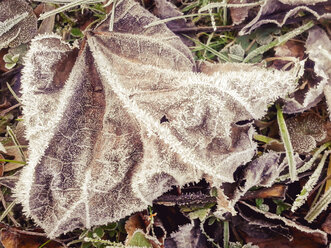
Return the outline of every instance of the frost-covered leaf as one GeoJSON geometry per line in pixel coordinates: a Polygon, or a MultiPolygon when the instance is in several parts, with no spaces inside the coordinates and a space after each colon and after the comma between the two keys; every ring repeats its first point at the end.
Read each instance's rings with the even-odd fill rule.
{"type": "Polygon", "coordinates": [[[287,99],[284,109],[285,113],[293,113],[302,112],[316,105],[322,98],[324,93],[327,101],[329,112],[331,118],[330,108],[331,102],[330,96],[331,89],[330,91],[331,80],[330,82],[331,74],[331,42],[328,36],[325,31],[320,28],[316,27],[309,31],[308,38],[306,42],[306,52],[311,60],[315,63],[314,67],[314,71],[319,78],[316,82],[310,82],[310,86],[306,89],[296,91],[291,98],[287,99]]]}
{"type": "Polygon", "coordinates": [[[284,153],[268,152],[270,153],[265,153],[260,157],[254,160],[243,170],[243,174],[240,178],[238,182],[238,188],[236,189],[232,198],[233,205],[251,188],[254,186],[270,187],[278,177],[280,173],[287,165],[288,167],[286,160],[284,160],[284,153]]]}
{"type": "Polygon", "coordinates": [[[207,247],[207,242],[205,237],[202,233],[197,222],[192,222],[192,223],[181,226],[178,229],[178,231],[171,233],[169,238],[167,238],[165,243],[165,247],[174,248],[201,248],[207,247]]]}
{"type": "Polygon", "coordinates": [[[311,114],[309,115],[297,116],[290,118],[286,120],[286,124],[291,138],[291,142],[293,146],[294,151],[301,153],[308,153],[316,148],[316,144],[326,138],[327,132],[323,121],[320,117],[316,115],[311,114]]]}
{"type": "Polygon", "coordinates": [[[311,15],[316,19],[325,18],[331,18],[331,14],[328,10],[326,2],[318,1],[323,3],[314,4],[315,1],[303,1],[296,0],[292,1],[282,0],[266,0],[253,20],[252,20],[238,33],[241,35],[249,34],[254,30],[262,25],[267,24],[275,24],[280,27],[284,25],[288,20],[295,17],[296,14],[302,11],[306,12],[311,15]]]}
{"type": "MultiPolygon", "coordinates": [[[[299,223],[273,213],[267,212],[260,210],[256,207],[250,205],[244,202],[241,202],[240,207],[240,216],[247,220],[249,225],[253,230],[253,225],[259,226],[259,230],[260,234],[256,234],[255,233],[256,237],[260,237],[261,245],[263,244],[263,240],[268,240],[268,236],[263,237],[262,230],[267,228],[273,232],[279,233],[281,235],[287,237],[288,240],[282,240],[279,244],[284,245],[281,247],[320,247],[318,246],[324,247],[328,242],[327,234],[319,229],[312,229],[299,223]],[[298,236],[301,238],[293,238],[298,236]]],[[[277,246],[277,242],[275,238],[274,239],[273,244],[277,246]]],[[[259,242],[259,247],[271,247],[266,245],[260,246],[259,242]]],[[[267,232],[264,232],[266,236],[267,232]]]]}
{"type": "Polygon", "coordinates": [[[13,47],[17,46],[23,43],[29,42],[37,33],[37,19],[33,12],[32,8],[23,0],[4,0],[0,2],[0,49],[8,46],[13,47]]]}
{"type": "MultiPolygon", "coordinates": [[[[234,25],[237,25],[243,22],[246,18],[248,16],[249,10],[249,9],[253,7],[233,7],[229,9],[232,21],[234,25]]],[[[229,0],[228,3],[231,4],[243,4],[247,3],[247,0],[229,0]]]]}
{"type": "Polygon", "coordinates": [[[281,71],[264,69],[252,65],[230,64],[216,65],[207,73],[196,73],[193,58],[188,48],[163,24],[147,28],[143,27],[157,19],[133,0],[124,0],[116,4],[114,32],[108,32],[107,22],[96,30],[87,34],[80,50],[71,47],[55,35],[43,35],[35,38],[26,57],[22,78],[22,101],[24,105],[24,119],[26,126],[26,135],[29,141],[29,164],[24,168],[15,192],[26,213],[52,237],[82,227],[89,227],[115,221],[137,211],[145,209],[155,199],[174,185],[182,185],[208,177],[213,186],[219,186],[225,182],[233,182],[233,174],[239,166],[250,161],[255,154],[256,144],[252,141],[253,129],[251,123],[241,125],[241,121],[261,118],[270,103],[294,90],[297,75],[295,71],[281,71]]]}
{"type": "MultiPolygon", "coordinates": [[[[232,191],[230,199],[233,206],[237,203],[237,201],[244,198],[249,199],[254,195],[258,197],[259,192],[247,194],[249,189],[255,186],[267,187],[271,187],[284,169],[288,167],[288,161],[284,153],[276,152],[272,152],[265,153],[261,156],[255,159],[246,166],[242,171],[236,183],[236,187],[229,190],[232,191]]],[[[260,192],[262,198],[270,197],[274,194],[279,197],[285,193],[286,187],[275,188],[275,193],[271,188],[268,194],[268,190],[260,192]]],[[[295,154],[294,158],[297,165],[302,165],[302,161],[298,155],[299,154],[295,154]]],[[[225,193],[229,194],[228,189],[225,193]]]]}

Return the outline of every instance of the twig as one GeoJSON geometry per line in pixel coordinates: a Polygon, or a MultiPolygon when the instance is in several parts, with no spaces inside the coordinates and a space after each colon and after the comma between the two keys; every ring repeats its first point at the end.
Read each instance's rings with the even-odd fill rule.
{"type": "Polygon", "coordinates": [[[12,110],[22,105],[20,104],[22,103],[18,103],[0,112],[0,116],[3,116],[12,110]]]}

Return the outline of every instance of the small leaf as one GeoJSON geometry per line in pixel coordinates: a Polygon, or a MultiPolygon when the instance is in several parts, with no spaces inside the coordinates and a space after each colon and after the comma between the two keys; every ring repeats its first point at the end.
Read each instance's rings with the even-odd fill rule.
{"type": "Polygon", "coordinates": [[[256,206],[259,208],[262,204],[263,204],[264,200],[263,198],[259,198],[255,199],[256,206]]]}
{"type": "Polygon", "coordinates": [[[8,63],[12,63],[13,62],[11,58],[12,55],[8,53],[4,55],[3,58],[4,62],[8,63]]]}
{"type": "Polygon", "coordinates": [[[152,245],[148,239],[146,238],[144,233],[140,230],[136,230],[132,237],[128,243],[127,245],[139,247],[152,247],[152,245]]]}
{"type": "Polygon", "coordinates": [[[276,209],[276,213],[277,215],[281,215],[282,212],[289,209],[290,207],[291,209],[291,205],[282,201],[282,200],[277,199],[273,199],[273,202],[277,205],[276,209]]]}
{"type": "Polygon", "coordinates": [[[102,227],[98,227],[93,230],[93,234],[97,235],[97,237],[102,238],[104,235],[104,229],[102,227]]]}
{"type": "Polygon", "coordinates": [[[17,63],[20,57],[20,54],[16,54],[12,56],[11,59],[14,63],[17,63]]]}
{"type": "Polygon", "coordinates": [[[84,35],[79,28],[72,28],[71,30],[71,34],[72,36],[80,38],[84,36],[84,35]]]}
{"type": "Polygon", "coordinates": [[[197,217],[200,221],[204,221],[205,219],[208,215],[210,211],[210,208],[201,208],[203,209],[199,209],[189,213],[188,215],[191,220],[197,219],[197,217]]]}
{"type": "Polygon", "coordinates": [[[5,68],[9,70],[15,67],[16,65],[16,63],[6,63],[5,66],[5,68]]]}

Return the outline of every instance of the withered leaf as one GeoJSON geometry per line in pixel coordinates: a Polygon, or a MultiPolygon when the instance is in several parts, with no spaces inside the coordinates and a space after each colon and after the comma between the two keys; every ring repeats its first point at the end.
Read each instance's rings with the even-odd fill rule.
{"type": "Polygon", "coordinates": [[[330,109],[331,103],[331,96],[330,92],[331,84],[330,77],[331,79],[331,62],[330,58],[331,52],[331,42],[328,36],[324,30],[320,28],[316,27],[309,31],[309,34],[306,43],[306,52],[311,60],[315,63],[314,67],[314,71],[319,78],[315,81],[309,82],[310,86],[305,88],[306,89],[298,90],[286,101],[284,108],[284,112],[293,113],[302,112],[316,105],[322,98],[324,93],[328,105],[329,115],[331,118],[331,113],[330,109]]]}
{"type": "Polygon", "coordinates": [[[311,114],[309,115],[297,116],[290,118],[286,120],[286,124],[291,138],[291,142],[294,150],[299,153],[308,153],[313,150],[316,146],[317,142],[319,142],[325,139],[327,135],[327,132],[323,121],[320,117],[316,115],[311,114]]]}
{"type": "Polygon", "coordinates": [[[33,9],[23,0],[4,0],[0,2],[0,49],[8,46],[15,47],[23,43],[29,42],[37,33],[37,19],[33,12],[33,9]]]}
{"type": "Polygon", "coordinates": [[[325,18],[331,18],[331,14],[327,9],[328,4],[326,1],[318,0],[313,1],[297,0],[266,0],[261,7],[255,18],[250,21],[245,27],[243,27],[239,33],[241,35],[249,34],[254,30],[262,25],[269,24],[274,24],[280,27],[284,25],[288,21],[292,19],[296,16],[298,12],[303,11],[309,13],[314,18],[318,19],[325,18]]]}
{"type": "Polygon", "coordinates": [[[232,182],[234,171],[242,164],[249,162],[255,153],[256,144],[252,141],[253,129],[250,123],[242,125],[240,121],[261,118],[264,114],[268,104],[294,90],[296,78],[295,71],[268,70],[249,65],[240,65],[225,64],[223,72],[195,73],[195,64],[187,47],[163,24],[145,29],[146,25],[157,19],[133,0],[125,0],[118,3],[115,13],[114,32],[109,32],[106,25],[88,34],[79,52],[62,41],[59,36],[46,34],[35,38],[27,55],[22,77],[22,98],[27,137],[29,141],[29,163],[23,170],[15,192],[27,215],[31,216],[46,232],[49,237],[54,237],[77,228],[94,226],[114,221],[145,208],[173,185],[182,185],[199,180],[207,175],[216,187],[225,182],[232,182]],[[61,68],[65,62],[67,71],[62,72],[61,68]]]}
{"type": "MultiPolygon", "coordinates": [[[[324,232],[318,229],[312,229],[299,223],[278,215],[269,212],[265,212],[259,209],[244,202],[241,202],[240,207],[240,216],[249,221],[248,225],[256,225],[260,226],[258,232],[261,232],[261,234],[256,236],[255,240],[261,242],[261,247],[270,247],[270,237],[267,233],[266,228],[285,237],[287,237],[288,241],[285,240],[281,241],[280,237],[276,238],[272,234],[272,239],[274,240],[274,244],[279,241],[279,245],[282,244],[283,245],[279,247],[324,247],[328,242],[327,233],[324,232]],[[268,235],[265,237],[260,237],[263,232],[268,235]],[[265,242],[267,244],[262,244],[265,242]]],[[[249,241],[254,242],[254,239],[251,237],[246,240],[247,243],[249,241]]]]}

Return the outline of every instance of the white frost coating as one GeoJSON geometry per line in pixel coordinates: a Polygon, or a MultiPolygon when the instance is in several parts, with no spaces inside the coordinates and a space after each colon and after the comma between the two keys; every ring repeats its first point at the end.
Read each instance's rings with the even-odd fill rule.
{"type": "Polygon", "coordinates": [[[293,204],[292,203],[291,211],[294,212],[304,204],[310,193],[311,192],[318,181],[318,179],[319,179],[327,157],[330,153],[331,152],[325,152],[320,162],[314,172],[309,178],[309,179],[304,186],[300,193],[301,194],[298,194],[293,204]]]}
{"type": "Polygon", "coordinates": [[[329,204],[331,203],[331,186],[321,197],[315,205],[311,207],[305,218],[310,224],[319,214],[320,216],[321,212],[327,209],[329,204]]]}
{"type": "Polygon", "coordinates": [[[89,200],[88,201],[89,195],[89,186],[91,182],[91,170],[86,171],[86,177],[84,178],[84,182],[81,188],[82,192],[81,196],[81,200],[76,202],[71,208],[66,211],[65,215],[61,216],[61,219],[58,220],[58,224],[57,225],[53,227],[53,231],[49,233],[49,237],[54,237],[58,231],[60,225],[61,225],[72,215],[73,211],[75,211],[79,205],[84,204],[86,209],[85,208],[86,214],[85,221],[86,221],[85,225],[88,230],[91,227],[89,215],[89,204],[88,206],[89,200]]]}
{"type": "MultiPolygon", "coordinates": [[[[23,12],[25,13],[19,14],[17,15],[12,18],[6,20],[2,22],[0,22],[0,37],[13,28],[17,23],[21,22],[24,18],[28,16],[29,13],[27,12],[23,12]]],[[[7,47],[14,39],[16,39],[22,29],[19,28],[16,33],[16,34],[10,37],[4,41],[2,42],[0,42],[0,49],[7,47]]]]}
{"type": "Polygon", "coordinates": [[[119,3],[115,12],[114,32],[108,33],[108,28],[101,25],[99,30],[89,33],[79,52],[61,41],[60,37],[55,35],[39,36],[33,40],[23,72],[22,87],[25,121],[27,128],[27,137],[30,142],[28,165],[24,169],[15,192],[25,211],[52,237],[80,228],[109,223],[141,210],[174,185],[182,185],[208,177],[212,185],[219,186],[225,182],[232,182],[234,173],[238,167],[250,161],[255,153],[256,145],[252,138],[254,130],[251,124],[239,125],[238,122],[262,117],[269,104],[279,97],[283,97],[295,87],[296,71],[282,72],[250,66],[231,64],[222,65],[210,75],[194,72],[195,68],[191,53],[165,25],[145,29],[141,28],[157,19],[133,1],[126,0],[119,3]],[[228,68],[227,72],[223,70],[224,66],[228,68]]]}
{"type": "MultiPolygon", "coordinates": [[[[22,83],[22,96],[21,100],[23,105],[30,110],[35,109],[33,112],[27,112],[23,110],[24,120],[26,127],[26,136],[29,141],[29,155],[28,162],[29,166],[25,166],[21,172],[21,179],[18,183],[15,192],[16,196],[22,204],[27,215],[30,216],[29,197],[31,188],[34,181],[34,173],[35,167],[39,162],[48,146],[51,139],[56,131],[53,127],[61,121],[64,109],[68,104],[68,93],[70,96],[75,89],[75,85],[67,84],[63,90],[55,95],[54,98],[48,98],[50,104],[58,110],[48,115],[39,115],[40,108],[36,107],[36,103],[41,103],[36,94],[35,95],[36,87],[32,84],[35,83],[33,75],[34,67],[32,64],[26,63],[22,71],[22,75],[21,79],[22,83]],[[37,126],[30,126],[29,123],[30,119],[36,117],[41,119],[38,122],[37,126]],[[42,139],[32,139],[30,138],[35,135],[39,136],[42,139]]],[[[56,39],[61,40],[60,36],[53,34],[47,34],[43,35],[39,35],[34,39],[26,56],[25,61],[31,61],[35,55],[35,52],[41,50],[46,49],[38,41],[46,39],[56,39]]],[[[65,51],[55,47],[52,52],[60,53],[65,51]]],[[[54,61],[45,61],[45,63],[51,63],[54,61]]],[[[63,45],[70,46],[65,43],[61,41],[63,45]]],[[[42,100],[41,104],[46,104],[46,102],[42,100]]],[[[69,78],[68,81],[73,79],[69,78]]]]}
{"type": "Polygon", "coordinates": [[[242,201],[241,203],[255,211],[261,214],[270,219],[279,220],[283,222],[286,226],[292,227],[302,232],[318,235],[320,235],[320,238],[326,245],[328,240],[327,236],[327,233],[318,229],[312,229],[308,227],[301,225],[284,217],[268,212],[263,211],[259,209],[258,208],[248,204],[247,203],[242,201]]]}

